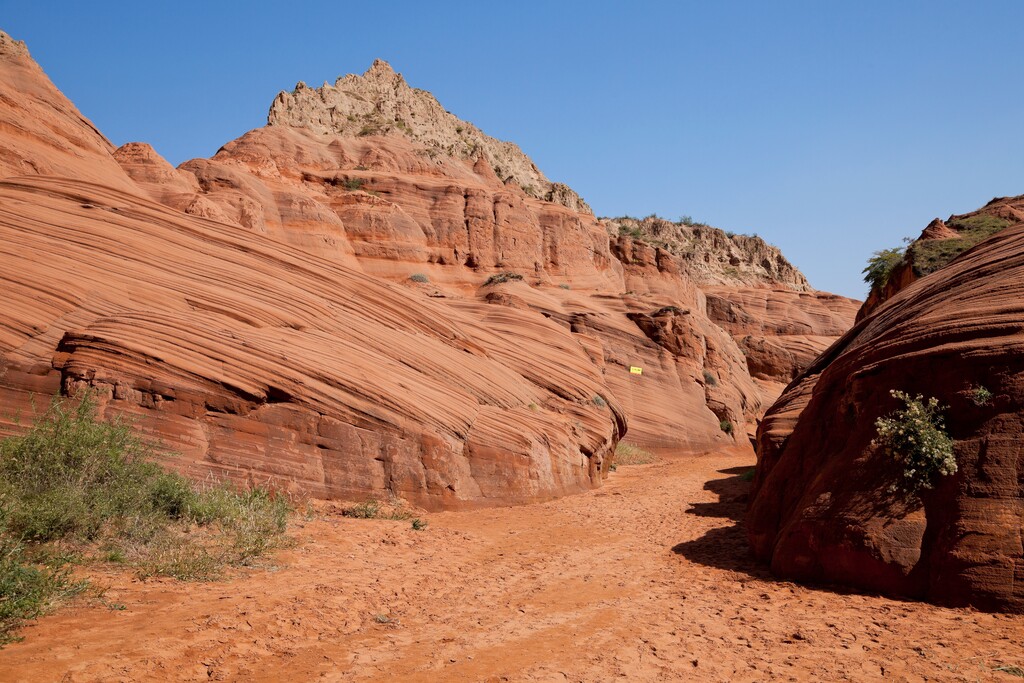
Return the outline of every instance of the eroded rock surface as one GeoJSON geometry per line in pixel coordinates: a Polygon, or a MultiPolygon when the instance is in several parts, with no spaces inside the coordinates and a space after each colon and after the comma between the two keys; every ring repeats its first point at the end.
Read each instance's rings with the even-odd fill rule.
{"type": "Polygon", "coordinates": [[[169,462],[183,470],[256,480],[268,478],[319,497],[355,499],[394,494],[427,508],[450,508],[540,500],[599,485],[615,444],[628,429],[632,442],[699,452],[746,441],[763,409],[763,396],[734,337],[708,317],[707,298],[679,256],[640,240],[609,236],[606,228],[566,186],[550,184],[518,150],[437,113],[437,102],[379,62],[363,77],[346,77],[330,88],[278,96],[267,125],[228,143],[211,159],[194,159],[174,169],[144,142],[113,149],[49,82],[24,83],[42,74],[20,46],[7,40],[0,64],[0,115],[23,122],[17,134],[18,158],[40,163],[4,167],[0,232],[9,249],[2,255],[7,291],[0,328],[0,399],[5,415],[31,412],[34,394],[72,393],[88,386],[101,393],[106,411],[128,413],[180,455],[169,462]],[[316,101],[353,107],[356,123],[316,101]],[[27,88],[46,95],[23,101],[14,94],[27,88]]]}
{"type": "Polygon", "coordinates": [[[765,417],[758,434],[758,468],[747,521],[752,548],[779,576],[810,581],[835,581],[882,592],[994,609],[1024,611],[1024,553],[1020,531],[1024,502],[1024,459],[1020,446],[1024,425],[1024,228],[1018,224],[998,233],[936,272],[911,284],[861,322],[792,384],[765,417]],[[900,469],[870,441],[876,436],[875,420],[901,406],[888,392],[895,389],[936,398],[943,404],[959,470],[919,496],[890,492],[900,469]],[[978,386],[992,393],[990,400],[979,401],[978,386]]]}
{"type": "Polygon", "coordinates": [[[529,195],[589,213],[589,207],[566,185],[549,181],[517,145],[488,136],[471,123],[459,119],[448,111],[427,91],[411,87],[387,62],[378,59],[362,76],[350,74],[315,89],[300,82],[292,92],[281,92],[272,104],[268,117],[268,125],[307,129],[316,134],[345,137],[377,136],[392,133],[403,135],[423,145],[427,158],[448,157],[465,159],[483,156],[500,180],[514,182],[529,195]]]}

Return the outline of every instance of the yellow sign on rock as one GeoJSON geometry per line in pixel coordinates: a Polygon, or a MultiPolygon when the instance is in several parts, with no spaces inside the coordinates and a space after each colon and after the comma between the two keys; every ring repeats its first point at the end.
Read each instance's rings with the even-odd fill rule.
{"type": "Polygon", "coordinates": [[[644,370],[640,367],[634,366],[630,366],[630,373],[633,374],[638,375],[642,375],[643,371],[644,370]]]}

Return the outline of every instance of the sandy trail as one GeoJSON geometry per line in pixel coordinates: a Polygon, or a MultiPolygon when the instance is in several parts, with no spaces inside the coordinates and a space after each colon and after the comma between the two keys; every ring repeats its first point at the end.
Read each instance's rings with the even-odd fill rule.
{"type": "Polygon", "coordinates": [[[414,532],[407,521],[353,520],[331,514],[297,528],[298,546],[276,557],[277,567],[216,584],[183,584],[168,580],[140,582],[120,573],[97,577],[111,586],[105,599],[127,606],[122,612],[85,603],[41,620],[24,631],[25,641],[0,651],[0,681],[267,680],[386,681],[570,681],[951,680],[1022,680],[996,668],[1024,664],[1024,618],[945,608],[775,581],[749,558],[739,525],[746,485],[737,474],[752,465],[750,455],[716,454],[696,457],[668,455],[653,465],[620,468],[602,489],[544,504],[493,510],[425,515],[430,527],[414,532]]]}

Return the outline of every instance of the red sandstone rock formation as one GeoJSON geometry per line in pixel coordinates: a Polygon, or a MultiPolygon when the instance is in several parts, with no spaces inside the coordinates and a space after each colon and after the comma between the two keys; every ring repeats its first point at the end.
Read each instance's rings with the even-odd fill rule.
{"type": "Polygon", "coordinates": [[[333,90],[279,96],[269,125],[229,143],[211,159],[191,160],[175,170],[145,143],[127,144],[115,151],[32,64],[23,46],[3,37],[0,64],[0,115],[21,122],[16,157],[0,175],[34,174],[0,181],[0,237],[17,248],[0,256],[9,292],[0,329],[0,402],[6,415],[31,409],[31,393],[55,394],[91,385],[103,394],[106,409],[136,415],[140,426],[178,452],[175,467],[241,478],[274,477],[320,497],[353,498],[394,493],[429,508],[535,501],[599,484],[611,449],[627,428],[635,443],[705,450],[744,439],[764,407],[736,341],[708,317],[705,296],[673,253],[624,238],[610,243],[606,229],[567,187],[547,181],[518,149],[472,131],[474,149],[441,144],[464,122],[433,114],[436,102],[378,63],[366,76],[341,79],[333,90]],[[327,125],[310,113],[321,94],[339,106],[373,96],[375,109],[416,115],[417,124],[392,122],[367,131],[327,125]],[[505,283],[487,284],[490,275],[514,273],[505,283]],[[22,90],[39,94],[23,103],[15,94],[22,90]]]}
{"type": "Polygon", "coordinates": [[[771,405],[781,393],[783,388],[808,366],[849,328],[860,302],[844,297],[823,292],[796,291],[776,286],[753,289],[721,287],[706,288],[708,314],[712,321],[730,333],[737,341],[746,358],[748,371],[761,389],[764,405],[771,405]]]}
{"type": "Polygon", "coordinates": [[[1020,446],[1024,424],[1024,227],[1019,223],[994,235],[940,270],[909,285],[860,323],[795,381],[765,417],[758,434],[759,463],[747,523],[752,548],[779,576],[810,581],[835,581],[883,592],[957,604],[1024,612],[1024,550],[1021,543],[1021,512],[1024,508],[1024,462],[1020,446]],[[897,465],[870,443],[876,435],[875,420],[899,407],[889,393],[893,389],[936,397],[947,407],[945,415],[959,470],[919,496],[888,492],[899,472],[897,465]],[[982,385],[994,394],[990,402],[978,406],[974,389],[982,385]]]}

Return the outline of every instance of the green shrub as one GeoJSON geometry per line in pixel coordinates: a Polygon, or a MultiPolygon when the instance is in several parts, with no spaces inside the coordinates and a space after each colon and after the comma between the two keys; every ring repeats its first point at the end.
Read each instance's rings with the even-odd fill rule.
{"type": "Polygon", "coordinates": [[[603,408],[607,406],[607,402],[603,397],[599,395],[595,395],[592,399],[592,403],[599,408],[603,408]]]}
{"type": "Polygon", "coordinates": [[[413,515],[407,510],[403,501],[393,497],[390,503],[384,504],[377,500],[371,499],[345,509],[342,514],[347,517],[358,519],[409,520],[413,515]]]}
{"type": "Polygon", "coordinates": [[[703,376],[706,384],[712,387],[717,386],[718,383],[716,378],[710,371],[705,369],[703,372],[703,376]]]}
{"type": "Polygon", "coordinates": [[[566,290],[572,289],[571,288],[569,284],[568,284],[563,283],[559,285],[559,288],[566,290]]]}
{"type": "Polygon", "coordinates": [[[751,482],[754,480],[756,472],[756,468],[752,467],[739,475],[741,481],[746,482],[751,482]]]}
{"type": "Polygon", "coordinates": [[[346,179],[343,183],[343,185],[347,191],[357,191],[362,189],[366,183],[366,180],[362,178],[351,177],[346,179]]]}
{"type": "Polygon", "coordinates": [[[866,267],[862,270],[864,281],[871,286],[872,291],[881,290],[887,282],[893,270],[903,261],[905,250],[901,247],[875,251],[869,259],[866,267]]]}
{"type": "Polygon", "coordinates": [[[631,226],[619,224],[618,229],[619,236],[627,236],[639,241],[644,238],[644,234],[639,226],[631,226]]]}
{"type": "Polygon", "coordinates": [[[27,556],[25,545],[12,539],[9,535],[0,535],[0,646],[20,639],[15,634],[16,629],[25,622],[46,613],[62,600],[73,596],[85,589],[86,583],[72,580],[68,569],[63,562],[51,560],[49,566],[35,561],[27,556]]]}
{"type": "Polygon", "coordinates": [[[979,407],[988,405],[992,402],[993,394],[989,389],[979,384],[971,389],[970,393],[970,397],[973,403],[979,407]]]}
{"type": "Polygon", "coordinates": [[[892,390],[890,394],[904,403],[905,407],[875,420],[877,435],[872,444],[897,461],[903,468],[901,481],[894,487],[910,492],[932,488],[937,477],[954,474],[958,469],[953,450],[953,442],[946,432],[944,420],[941,414],[944,407],[940,406],[937,398],[932,397],[926,400],[919,393],[915,398],[902,391],[892,390]]]}
{"type": "Polygon", "coordinates": [[[343,516],[359,519],[374,519],[380,517],[380,505],[378,501],[372,499],[363,503],[357,504],[343,511],[343,516]]]}
{"type": "Polygon", "coordinates": [[[428,283],[429,279],[426,275],[419,273],[409,275],[409,279],[414,282],[421,283],[428,283]]]}
{"type": "Polygon", "coordinates": [[[164,575],[190,579],[212,579],[225,566],[240,565],[280,544],[290,509],[288,501],[262,487],[239,491],[223,483],[198,488],[179,474],[164,471],[150,460],[155,447],[136,436],[128,423],[117,418],[105,423],[96,419],[96,403],[88,393],[76,405],[55,399],[42,417],[25,434],[0,441],[0,643],[23,619],[32,618],[57,600],[80,591],[84,584],[71,582],[65,568],[69,548],[88,560],[120,563],[136,569],[140,577],[164,575]]]}
{"type": "Polygon", "coordinates": [[[411,523],[411,528],[417,531],[426,529],[429,523],[419,518],[414,518],[411,523]]]}
{"type": "Polygon", "coordinates": [[[523,275],[513,272],[503,272],[492,275],[485,281],[483,286],[488,286],[505,283],[511,281],[523,281],[523,275]]]}
{"type": "Polygon", "coordinates": [[[719,425],[721,430],[727,434],[732,434],[734,430],[734,427],[730,420],[725,419],[721,419],[719,425]]]}

